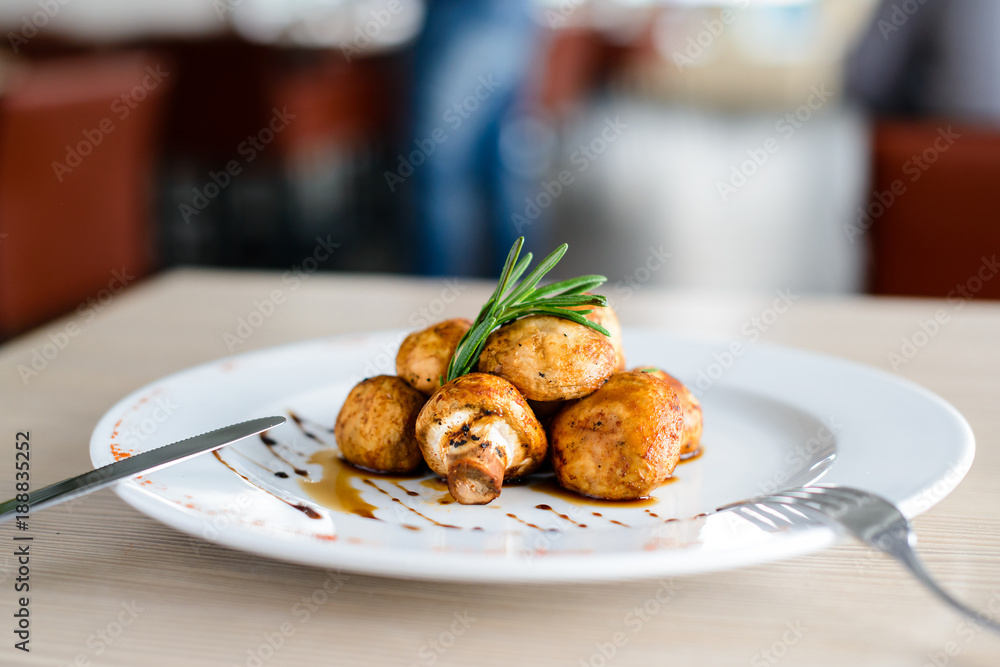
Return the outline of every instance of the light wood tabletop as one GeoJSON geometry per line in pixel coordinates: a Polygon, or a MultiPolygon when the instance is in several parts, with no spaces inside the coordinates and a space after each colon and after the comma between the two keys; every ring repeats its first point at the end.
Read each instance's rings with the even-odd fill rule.
{"type": "MultiPolygon", "coordinates": [[[[740,570],[671,579],[583,585],[476,585],[420,582],[343,573],[326,589],[335,591],[306,616],[291,613],[298,602],[324,587],[330,573],[225,548],[181,534],[130,508],[108,489],[31,516],[30,654],[14,649],[17,565],[13,526],[2,526],[0,555],[0,663],[18,665],[548,665],[764,665],[994,666],[1000,663],[1000,638],[975,629],[938,602],[895,563],[850,542],[810,556],[740,570]],[[655,609],[636,625],[634,611],[655,609]]],[[[492,287],[484,282],[305,273],[296,283],[278,273],[177,270],[146,281],[4,345],[0,350],[0,490],[4,498],[13,496],[16,432],[30,430],[34,488],[89,469],[88,438],[100,415],[124,395],[171,372],[228,355],[227,334],[276,288],[287,298],[232,351],[236,353],[338,333],[408,327],[424,308],[434,318],[474,315],[492,287]],[[48,355],[37,374],[25,373],[36,351],[50,344],[48,355]]],[[[977,609],[1000,608],[1000,303],[792,296],[793,306],[765,328],[762,340],[831,353],[896,372],[941,395],[966,416],[977,436],[976,460],[965,482],[916,522],[921,554],[946,587],[977,609]],[[948,317],[931,336],[913,336],[942,309],[948,317]],[[904,339],[922,344],[905,350],[904,339]]],[[[776,295],[728,296],[671,291],[636,284],[633,293],[613,300],[624,326],[655,325],[679,333],[738,339],[743,325],[774,301],[776,295]]]]}

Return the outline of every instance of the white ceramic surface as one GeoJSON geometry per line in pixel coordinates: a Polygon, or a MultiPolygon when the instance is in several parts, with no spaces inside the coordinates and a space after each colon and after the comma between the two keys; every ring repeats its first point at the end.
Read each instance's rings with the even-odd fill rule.
{"type": "MultiPolygon", "coordinates": [[[[769,533],[731,512],[713,512],[717,507],[761,493],[819,480],[865,488],[893,501],[910,517],[926,510],[955,488],[972,464],[975,443],[969,425],[954,408],[927,390],[880,370],[828,356],[757,343],[738,356],[727,355],[730,342],[685,339],[657,330],[633,329],[623,333],[628,363],[663,367],[691,386],[702,402],[704,418],[703,455],[678,467],[675,480],[657,490],[655,503],[638,506],[588,502],[535,485],[506,487],[499,499],[484,507],[441,503],[446,494],[426,478],[401,480],[341,472],[340,492],[375,508],[370,518],[319,503],[310,491],[325,472],[308,457],[335,446],[330,428],[349,389],[365,375],[393,372],[394,353],[405,332],[383,332],[308,341],[212,362],[159,380],[123,399],[100,420],[91,438],[91,459],[97,465],[231,423],[274,414],[300,417],[266,434],[279,444],[252,439],[199,458],[117,485],[116,492],[133,507],[181,531],[231,547],[299,563],[390,576],[473,581],[572,581],[675,575],[736,567],[807,553],[832,544],[837,534],[822,525],[769,533]]],[[[324,488],[335,488],[334,473],[326,473],[324,488]]]]}

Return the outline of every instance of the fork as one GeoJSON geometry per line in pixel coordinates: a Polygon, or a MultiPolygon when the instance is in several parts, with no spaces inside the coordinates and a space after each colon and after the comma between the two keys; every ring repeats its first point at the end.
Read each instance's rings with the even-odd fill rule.
{"type": "Polygon", "coordinates": [[[891,555],[908,568],[917,579],[955,610],[980,625],[1000,634],[1000,624],[964,605],[940,587],[927,570],[912,547],[916,542],[916,535],[907,519],[892,503],[872,493],[849,487],[824,484],[788,489],[726,506],[719,509],[736,511],[756,525],[769,530],[777,529],[781,524],[794,525],[812,523],[814,518],[836,522],[856,538],[879,551],[891,555]]]}

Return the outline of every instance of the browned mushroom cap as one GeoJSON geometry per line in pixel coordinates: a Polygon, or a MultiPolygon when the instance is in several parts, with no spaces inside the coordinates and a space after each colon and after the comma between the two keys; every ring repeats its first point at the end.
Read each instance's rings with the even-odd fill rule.
{"type": "Polygon", "coordinates": [[[589,496],[617,500],[637,499],[648,495],[671,475],[679,459],[680,445],[684,427],[683,414],[675,391],[665,382],[642,373],[620,372],[615,374],[596,392],[568,406],[555,416],[552,426],[553,461],[557,479],[564,488],[589,496]]]}
{"type": "Polygon", "coordinates": [[[700,402],[686,385],[664,371],[655,367],[641,366],[631,370],[635,372],[642,372],[666,382],[676,391],[684,414],[685,432],[680,453],[682,457],[694,454],[699,449],[703,426],[703,417],[700,402]]]}
{"type": "Polygon", "coordinates": [[[422,458],[414,433],[417,416],[426,400],[425,396],[397,377],[382,375],[363,380],[351,390],[337,417],[334,432],[340,451],[346,460],[359,467],[379,472],[403,473],[413,471],[420,466],[422,458]]]}
{"type": "Polygon", "coordinates": [[[401,345],[396,358],[396,371],[398,376],[402,378],[414,388],[429,396],[441,386],[440,378],[447,375],[447,366],[461,338],[472,325],[470,319],[456,318],[443,321],[423,330],[409,334],[401,345]]]}
{"type": "Polygon", "coordinates": [[[584,316],[589,320],[604,327],[611,335],[607,338],[615,350],[616,358],[616,370],[625,370],[626,362],[623,348],[621,327],[617,315],[611,307],[593,306],[576,306],[569,309],[576,310],[592,310],[592,312],[584,316]]]}
{"type": "Polygon", "coordinates": [[[548,447],[544,431],[525,400],[512,384],[496,376],[480,373],[469,373],[447,383],[434,393],[419,414],[416,424],[416,436],[425,459],[435,473],[446,479],[452,496],[461,504],[486,504],[499,495],[503,480],[522,476],[536,469],[544,459],[548,447]]]}
{"type": "Polygon", "coordinates": [[[614,349],[606,336],[585,326],[563,318],[545,315],[534,315],[519,319],[498,329],[489,336],[478,362],[478,371],[498,375],[510,381],[527,399],[535,401],[548,401],[580,398],[596,390],[615,370],[616,361],[614,349]]]}

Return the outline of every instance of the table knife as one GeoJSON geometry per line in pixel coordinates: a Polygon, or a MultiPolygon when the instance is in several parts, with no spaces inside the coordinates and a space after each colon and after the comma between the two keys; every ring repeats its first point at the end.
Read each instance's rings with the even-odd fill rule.
{"type": "Polygon", "coordinates": [[[279,416],[259,418],[225,427],[125,458],[72,478],[29,492],[27,500],[14,498],[0,504],[0,523],[87,494],[127,478],[159,469],[216,449],[283,424],[287,419],[279,416]]]}

